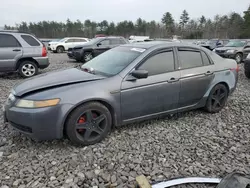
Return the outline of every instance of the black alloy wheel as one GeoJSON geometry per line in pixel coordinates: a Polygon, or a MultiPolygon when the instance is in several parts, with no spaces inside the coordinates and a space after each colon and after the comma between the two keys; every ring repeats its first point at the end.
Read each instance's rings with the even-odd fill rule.
{"type": "Polygon", "coordinates": [[[212,89],[208,98],[207,101],[205,108],[208,112],[212,113],[216,113],[220,111],[225,105],[227,101],[228,95],[228,90],[226,86],[222,84],[218,84],[212,89]]]}
{"type": "Polygon", "coordinates": [[[104,139],[110,131],[112,122],[111,115],[109,111],[105,106],[101,104],[96,102],[91,102],[93,103],[88,103],[79,107],[70,115],[66,124],[66,129],[67,135],[72,142],[78,145],[89,145],[97,143],[104,139]]]}

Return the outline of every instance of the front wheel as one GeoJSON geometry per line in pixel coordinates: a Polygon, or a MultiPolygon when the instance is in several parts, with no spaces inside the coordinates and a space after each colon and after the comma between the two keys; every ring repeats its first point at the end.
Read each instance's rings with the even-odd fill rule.
{"type": "Polygon", "coordinates": [[[245,70],[245,76],[250,79],[250,71],[245,70]]]}
{"type": "Polygon", "coordinates": [[[64,47],[60,46],[56,48],[56,52],[59,53],[63,53],[64,51],[64,47]]]}
{"type": "Polygon", "coordinates": [[[238,53],[235,55],[235,59],[238,64],[239,64],[243,61],[242,60],[243,57],[241,53],[238,53]]]}
{"type": "Polygon", "coordinates": [[[23,61],[20,65],[18,69],[19,73],[22,77],[27,78],[31,77],[37,74],[38,72],[38,68],[36,64],[34,62],[30,61],[23,61]]]}
{"type": "Polygon", "coordinates": [[[211,91],[207,100],[206,107],[205,105],[205,110],[209,112],[210,113],[216,113],[220,111],[225,106],[228,96],[228,90],[225,85],[221,84],[217,84],[211,91]]]}
{"type": "Polygon", "coordinates": [[[92,102],[80,106],[73,111],[69,116],[66,123],[65,127],[66,129],[66,133],[68,137],[74,144],[81,145],[85,146],[94,144],[99,142],[105,138],[107,136],[111,129],[112,120],[111,115],[108,109],[103,105],[97,102],[92,102]]]}
{"type": "Polygon", "coordinates": [[[85,51],[83,59],[85,63],[86,62],[90,61],[93,57],[92,53],[90,52],[86,52],[85,51]]]}

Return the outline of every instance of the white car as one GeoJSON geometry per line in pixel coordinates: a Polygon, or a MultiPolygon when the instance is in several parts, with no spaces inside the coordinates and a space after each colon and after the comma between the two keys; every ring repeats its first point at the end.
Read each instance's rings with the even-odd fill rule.
{"type": "Polygon", "coordinates": [[[70,48],[72,48],[78,45],[81,45],[86,43],[90,41],[88,38],[74,37],[67,37],[69,38],[64,38],[56,42],[49,42],[48,47],[48,49],[54,52],[61,53],[68,50],[70,48]]]}

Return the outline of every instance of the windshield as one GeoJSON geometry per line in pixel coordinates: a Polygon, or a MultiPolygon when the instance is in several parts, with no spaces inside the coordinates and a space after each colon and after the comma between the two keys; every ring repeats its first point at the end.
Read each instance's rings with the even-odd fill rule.
{"type": "Polygon", "coordinates": [[[98,38],[93,38],[95,39],[91,39],[88,43],[89,44],[93,44],[97,43],[102,39],[98,38]]]}
{"type": "Polygon", "coordinates": [[[95,70],[92,72],[102,74],[106,76],[112,76],[117,74],[123,70],[126,67],[140,55],[146,49],[137,49],[129,47],[118,47],[110,50],[96,57],[82,66],[82,69],[95,70]]]}
{"type": "Polygon", "coordinates": [[[231,41],[226,45],[224,46],[229,47],[243,47],[244,46],[246,42],[244,41],[231,41]]]}
{"type": "Polygon", "coordinates": [[[66,38],[64,38],[58,41],[59,42],[63,42],[68,39],[66,38]]]}

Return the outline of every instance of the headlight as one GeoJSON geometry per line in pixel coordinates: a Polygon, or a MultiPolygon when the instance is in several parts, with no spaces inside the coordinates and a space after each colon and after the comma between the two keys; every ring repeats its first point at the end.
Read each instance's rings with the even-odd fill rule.
{"type": "Polygon", "coordinates": [[[227,50],[227,53],[234,53],[236,51],[234,50],[227,50]]]}
{"type": "Polygon", "coordinates": [[[22,100],[20,100],[16,103],[16,107],[29,108],[37,108],[48,107],[57,105],[60,101],[60,99],[56,99],[44,100],[40,101],[26,100],[20,99],[22,100]]]}

